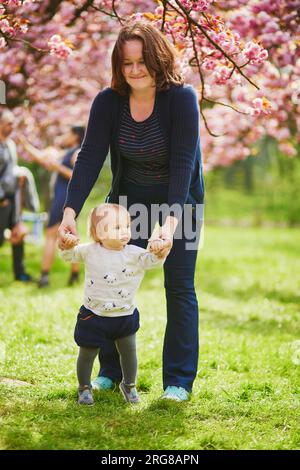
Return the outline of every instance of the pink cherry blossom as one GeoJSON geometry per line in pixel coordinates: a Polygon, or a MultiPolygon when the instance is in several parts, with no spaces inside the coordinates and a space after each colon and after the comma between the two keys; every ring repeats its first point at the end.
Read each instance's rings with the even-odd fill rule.
{"type": "Polygon", "coordinates": [[[50,53],[55,55],[58,57],[63,58],[67,58],[71,53],[72,55],[72,50],[65,42],[61,37],[62,36],[56,34],[56,35],[52,36],[48,42],[48,46],[50,47],[50,53]]]}
{"type": "MultiPolygon", "coordinates": [[[[299,34],[300,27],[295,14],[299,0],[179,0],[175,2],[170,0],[164,20],[164,34],[177,49],[179,56],[176,63],[186,82],[191,83],[198,93],[201,109],[208,123],[209,129],[220,137],[213,137],[206,129],[201,118],[201,133],[204,163],[207,170],[222,165],[228,165],[252,155],[259,139],[266,135],[273,137],[290,158],[294,156],[293,148],[300,138],[300,52],[295,39],[299,34]],[[192,38],[187,16],[181,6],[187,10],[194,22],[192,38]],[[211,100],[207,108],[205,99],[211,100]],[[224,103],[226,107],[213,102],[224,103]],[[255,88],[249,80],[260,88],[255,88]]],[[[111,16],[92,8],[86,9],[73,21],[76,10],[86,3],[81,0],[54,2],[49,16],[49,0],[16,2],[7,0],[0,3],[0,77],[6,83],[8,107],[13,108],[20,129],[38,146],[46,147],[71,124],[75,122],[85,123],[92,100],[99,90],[110,85],[111,75],[110,55],[120,27],[119,23],[112,11],[112,0],[95,0],[94,5],[108,12],[111,16]]],[[[149,22],[161,30],[163,23],[163,4],[153,0],[134,0],[127,2],[115,1],[114,5],[122,21],[139,20],[149,22]]]]}
{"type": "Polygon", "coordinates": [[[279,148],[281,152],[289,157],[293,157],[297,155],[297,151],[294,146],[287,142],[285,143],[283,143],[279,144],[279,148]]]}
{"type": "Polygon", "coordinates": [[[6,47],[6,42],[4,38],[2,38],[4,37],[0,38],[0,49],[2,49],[6,47]]]}

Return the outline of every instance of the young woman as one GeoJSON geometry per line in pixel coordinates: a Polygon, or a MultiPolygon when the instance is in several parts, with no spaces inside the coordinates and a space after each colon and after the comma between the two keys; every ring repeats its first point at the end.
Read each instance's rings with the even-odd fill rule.
{"type": "MultiPolygon", "coordinates": [[[[46,238],[43,252],[41,272],[41,276],[38,284],[41,288],[49,285],[49,274],[54,261],[56,246],[58,228],[63,218],[63,207],[67,192],[68,183],[72,175],[73,168],[84,136],[85,127],[79,126],[72,126],[68,132],[63,136],[62,145],[66,150],[61,159],[56,160],[50,157],[46,151],[41,151],[34,147],[22,137],[19,138],[25,148],[34,160],[36,162],[50,171],[57,173],[54,188],[54,193],[51,205],[46,232],[46,238]]],[[[72,264],[69,282],[70,286],[79,279],[79,264],[72,264]]]]}
{"type": "MultiPolygon", "coordinates": [[[[168,246],[163,248],[160,254],[167,258],[164,264],[165,287],[167,304],[167,323],[164,341],[163,358],[163,398],[183,401],[188,399],[197,373],[198,351],[198,305],[194,285],[197,248],[189,249],[184,229],[181,237],[174,236],[178,224],[184,225],[185,217],[190,210],[196,243],[199,239],[201,221],[197,214],[196,205],[204,202],[204,190],[199,133],[199,107],[196,93],[191,85],[186,85],[176,69],[176,51],[161,32],[151,25],[137,21],[121,29],[112,54],[112,78],[111,87],[106,88],[97,95],[92,105],[85,139],[78,156],[68,190],[63,219],[58,234],[60,248],[65,250],[64,235],[69,232],[77,236],[75,219],[94,185],[110,148],[113,179],[107,202],[120,202],[119,196],[127,196],[129,211],[132,204],[141,203],[147,208],[150,221],[147,236],[133,237],[130,242],[145,248],[156,220],[151,219],[151,207],[155,204],[166,204],[181,209],[165,216],[159,235],[163,240],[169,240],[168,246]]],[[[93,383],[94,388],[109,389],[122,377],[118,354],[113,341],[105,341],[100,349],[99,357],[101,365],[99,376],[93,383]]]]}

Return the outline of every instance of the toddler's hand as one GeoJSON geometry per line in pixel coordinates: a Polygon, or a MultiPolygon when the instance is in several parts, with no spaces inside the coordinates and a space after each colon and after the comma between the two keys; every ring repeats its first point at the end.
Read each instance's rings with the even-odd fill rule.
{"type": "Polygon", "coordinates": [[[78,240],[74,235],[70,233],[65,233],[63,237],[63,243],[65,244],[66,248],[66,249],[70,249],[74,247],[78,244],[78,240]]]}
{"type": "Polygon", "coordinates": [[[167,246],[168,242],[167,240],[158,239],[154,239],[149,242],[149,251],[156,255],[164,248],[167,246]]]}

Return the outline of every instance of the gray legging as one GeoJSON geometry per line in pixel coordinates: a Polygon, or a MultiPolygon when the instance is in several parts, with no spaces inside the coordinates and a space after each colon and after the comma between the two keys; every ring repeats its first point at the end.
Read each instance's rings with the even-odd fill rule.
{"type": "MultiPolygon", "coordinates": [[[[136,334],[115,340],[115,344],[119,354],[123,378],[123,383],[127,385],[134,385],[136,380],[137,368],[136,343],[136,334]]],[[[77,374],[79,385],[79,387],[90,386],[91,380],[91,375],[94,361],[99,352],[99,348],[94,348],[80,347],[77,362],[77,374]]]]}

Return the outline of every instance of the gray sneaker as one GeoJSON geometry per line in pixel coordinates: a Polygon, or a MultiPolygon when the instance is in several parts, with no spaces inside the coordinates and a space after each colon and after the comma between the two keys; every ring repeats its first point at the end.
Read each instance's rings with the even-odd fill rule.
{"type": "Polygon", "coordinates": [[[94,405],[94,401],[91,388],[87,386],[86,386],[81,389],[79,387],[78,392],[78,404],[83,405],[94,405]]]}
{"type": "Polygon", "coordinates": [[[135,384],[126,385],[122,381],[119,385],[120,390],[122,393],[126,401],[133,404],[139,403],[141,401],[136,389],[135,384]]]}
{"type": "Polygon", "coordinates": [[[49,274],[42,274],[38,282],[38,287],[41,288],[48,287],[49,285],[49,274]]]}

